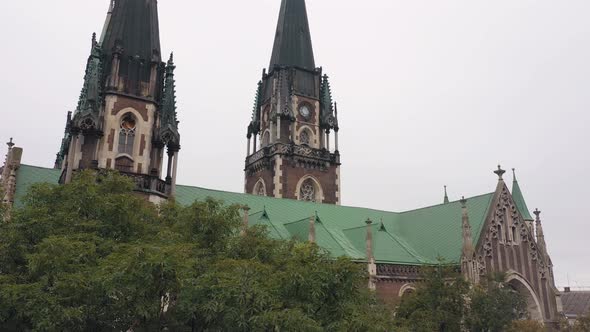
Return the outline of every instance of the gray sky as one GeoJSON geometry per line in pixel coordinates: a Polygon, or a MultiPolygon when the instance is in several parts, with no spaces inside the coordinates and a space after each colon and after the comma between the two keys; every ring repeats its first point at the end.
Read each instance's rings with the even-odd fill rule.
{"type": "MultiPolygon", "coordinates": [[[[507,0],[485,1],[463,0],[307,0],[316,61],[330,76],[334,96],[340,108],[343,204],[399,211],[441,203],[443,185],[448,185],[451,199],[494,191],[497,177],[491,173],[499,162],[507,169],[515,167],[530,209],[540,208],[559,286],[590,286],[588,204],[590,197],[589,163],[590,55],[590,0],[507,0]]],[[[175,52],[178,103],[183,147],[180,157],[179,183],[238,192],[243,190],[243,168],[246,149],[246,128],[250,118],[256,84],[269,62],[280,0],[236,0],[210,1],[160,0],[160,22],[163,53],[175,52]]],[[[92,32],[101,32],[109,0],[33,0],[29,1],[4,1],[0,15],[0,61],[3,65],[0,96],[3,102],[0,139],[5,140],[12,136],[25,150],[24,163],[51,167],[62,136],[67,111],[74,109],[79,95],[92,32]]]]}

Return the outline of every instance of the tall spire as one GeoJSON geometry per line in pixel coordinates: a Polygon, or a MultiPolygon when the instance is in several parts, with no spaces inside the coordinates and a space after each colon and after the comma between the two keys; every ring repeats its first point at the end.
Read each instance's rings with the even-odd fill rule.
{"type": "Polygon", "coordinates": [[[513,199],[517,208],[521,214],[524,219],[528,221],[534,220],[530,213],[523,195],[517,180],[514,167],[513,170],[513,180],[512,193],[513,199]]]}
{"type": "Polygon", "coordinates": [[[147,61],[151,61],[155,54],[160,60],[160,48],[159,29],[157,5],[157,0],[117,0],[112,2],[107,17],[106,26],[101,40],[103,49],[108,54],[116,48],[121,48],[126,56],[139,58],[147,61]]]}
{"type": "Polygon", "coordinates": [[[272,55],[269,68],[272,72],[273,67],[277,65],[282,66],[293,66],[311,70],[315,70],[315,63],[309,26],[305,2],[305,0],[282,0],[272,55]]]}
{"type": "Polygon", "coordinates": [[[444,189],[444,198],[443,202],[444,204],[448,204],[450,202],[447,191],[447,187],[445,184],[444,189]]]}

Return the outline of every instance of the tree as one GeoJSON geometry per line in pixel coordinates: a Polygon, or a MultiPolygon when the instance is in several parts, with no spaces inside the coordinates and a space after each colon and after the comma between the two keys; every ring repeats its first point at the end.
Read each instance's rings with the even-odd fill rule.
{"type": "Polygon", "coordinates": [[[514,321],[523,318],[524,302],[519,295],[503,283],[504,276],[497,276],[491,277],[480,285],[474,286],[465,281],[456,267],[441,265],[424,270],[424,281],[418,286],[416,292],[404,297],[396,312],[396,326],[403,331],[442,331],[457,331],[461,330],[495,332],[505,331],[514,321]]]}
{"type": "Polygon", "coordinates": [[[392,321],[390,313],[378,304],[366,286],[367,275],[363,266],[344,258],[335,259],[314,244],[271,239],[264,228],[252,227],[241,237],[239,208],[213,200],[198,202],[186,207],[171,203],[155,206],[132,192],[133,186],[130,180],[115,173],[96,174],[84,171],[70,184],[59,186],[44,184],[34,186],[27,196],[22,207],[14,209],[11,223],[0,225],[0,330],[66,331],[153,331],[165,328],[176,331],[215,331],[220,330],[243,331],[391,331],[392,321]]]}
{"type": "Polygon", "coordinates": [[[469,289],[469,285],[453,267],[441,265],[426,269],[424,273],[424,281],[418,287],[415,292],[404,297],[396,311],[396,326],[401,329],[418,332],[425,331],[460,331],[466,305],[466,296],[469,289]]]}
{"type": "Polygon", "coordinates": [[[468,329],[472,331],[481,331],[498,332],[505,331],[514,321],[527,318],[526,307],[524,300],[519,294],[504,283],[505,275],[499,274],[491,276],[483,280],[481,284],[473,287],[469,295],[470,301],[469,309],[465,318],[465,322],[468,329]]]}

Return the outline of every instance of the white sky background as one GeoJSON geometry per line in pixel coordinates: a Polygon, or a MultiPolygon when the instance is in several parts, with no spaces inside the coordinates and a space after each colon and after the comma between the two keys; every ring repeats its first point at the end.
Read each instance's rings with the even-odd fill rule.
{"type": "MultiPolygon", "coordinates": [[[[590,42],[590,0],[507,0],[485,1],[463,0],[307,0],[308,10],[317,65],[330,75],[334,98],[339,103],[343,204],[399,211],[442,203],[442,185],[448,185],[451,199],[494,191],[497,177],[491,173],[500,162],[506,169],[515,168],[530,209],[540,208],[559,286],[590,286],[589,176],[590,42]]],[[[246,150],[246,129],[250,119],[255,90],[263,68],[269,64],[280,0],[233,0],[217,1],[160,0],[160,23],[163,54],[175,51],[178,108],[183,146],[180,156],[179,183],[238,192],[243,190],[243,169],[246,150]]],[[[0,95],[3,102],[0,121],[0,140],[14,136],[17,144],[25,149],[24,163],[52,167],[62,136],[67,112],[75,108],[80,91],[92,32],[101,32],[109,0],[4,1],[0,15],[0,62],[3,66],[0,95]]]]}

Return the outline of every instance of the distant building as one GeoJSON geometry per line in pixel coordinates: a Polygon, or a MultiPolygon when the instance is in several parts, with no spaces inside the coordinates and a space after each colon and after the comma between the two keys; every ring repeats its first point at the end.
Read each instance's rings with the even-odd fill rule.
{"type": "MultiPolygon", "coordinates": [[[[19,206],[28,187],[35,183],[69,183],[76,172],[85,169],[115,169],[135,179],[138,191],[155,204],[173,196],[182,205],[209,197],[243,205],[247,225],[266,225],[272,237],[315,242],[335,256],[346,256],[367,266],[370,276],[369,285],[384,302],[394,304],[421,280],[420,267],[437,264],[440,258],[461,268],[466,278],[476,282],[491,272],[506,272],[510,285],[525,297],[531,318],[552,326],[559,320],[561,309],[560,293],[555,286],[552,263],[546,245],[539,211],[532,217],[515,176],[510,191],[504,179],[505,171],[498,166],[496,182],[488,193],[458,201],[451,201],[445,191],[443,204],[400,213],[341,206],[338,106],[333,102],[328,77],[315,64],[305,4],[305,0],[282,0],[271,63],[258,85],[256,100],[247,132],[248,140],[245,167],[245,194],[225,192],[176,184],[180,138],[175,100],[174,62],[171,55],[167,63],[161,62],[157,0],[112,0],[101,39],[93,38],[82,90],[76,111],[68,114],[65,134],[53,169],[20,164],[22,151],[11,142],[0,182],[5,190],[4,202],[19,206]]],[[[189,145],[184,150],[199,149],[189,145]]]]}
{"type": "Polygon", "coordinates": [[[570,324],[574,324],[577,319],[581,317],[590,315],[590,291],[573,291],[567,286],[561,296],[561,298],[563,305],[563,313],[570,323],[570,324]]]}

